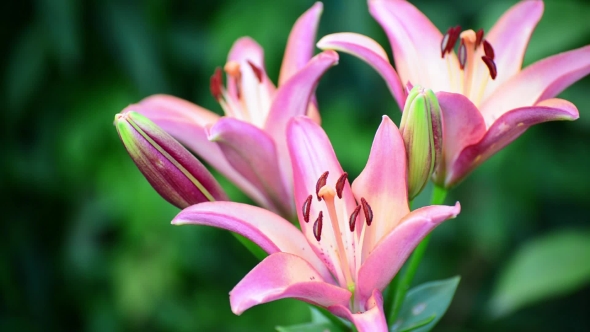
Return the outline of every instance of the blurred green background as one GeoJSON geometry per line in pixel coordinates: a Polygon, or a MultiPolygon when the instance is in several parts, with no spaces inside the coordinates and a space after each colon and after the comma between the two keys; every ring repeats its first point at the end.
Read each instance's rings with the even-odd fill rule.
{"type": "MultiPolygon", "coordinates": [[[[4,1],[0,4],[2,83],[2,163],[0,181],[3,193],[3,212],[0,249],[0,331],[271,331],[277,325],[297,324],[310,318],[307,305],[292,299],[254,307],[239,317],[230,312],[228,292],[257,262],[228,232],[202,227],[173,227],[168,223],[178,211],[158,196],[149,186],[126,153],[112,125],[114,115],[126,106],[154,93],[171,93],[220,113],[220,109],[208,91],[209,78],[216,66],[222,66],[234,39],[249,34],[265,48],[268,75],[276,81],[287,36],[295,19],[314,3],[310,1],[164,1],[39,0],[33,1],[4,1]]],[[[447,202],[462,201],[461,216],[437,228],[415,283],[461,275],[462,279],[450,309],[435,331],[590,331],[590,261],[590,148],[590,80],[587,76],[560,95],[578,106],[581,116],[577,122],[552,123],[536,126],[477,170],[448,197],[447,202]]],[[[343,54],[339,65],[329,70],[320,83],[317,94],[324,126],[344,167],[354,179],[364,166],[381,114],[389,114],[398,124],[400,114],[380,77],[369,66],[343,54]]],[[[547,0],[545,14],[533,36],[525,60],[526,65],[555,53],[590,44],[590,4],[584,0],[547,0]]],[[[455,24],[488,30],[497,17],[516,1],[414,1],[442,31],[455,24]]],[[[390,52],[384,33],[367,12],[365,0],[326,0],[318,36],[341,31],[356,31],[374,37],[390,52]]],[[[234,200],[247,200],[234,187],[222,180],[234,200]]]]}

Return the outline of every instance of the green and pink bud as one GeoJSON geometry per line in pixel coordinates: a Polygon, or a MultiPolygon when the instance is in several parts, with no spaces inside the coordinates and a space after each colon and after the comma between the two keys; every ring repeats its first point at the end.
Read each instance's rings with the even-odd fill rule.
{"type": "Polygon", "coordinates": [[[203,164],[199,161],[175,139],[143,115],[129,109],[115,116],[114,124],[123,143],[129,154],[139,169],[156,191],[169,202],[179,208],[184,208],[194,204],[211,201],[224,200],[228,199],[222,188],[203,164]]]}
{"type": "Polygon", "coordinates": [[[436,95],[429,89],[425,89],[419,86],[414,86],[410,92],[405,104],[403,113],[400,125],[400,129],[405,145],[408,164],[408,193],[410,200],[420,193],[428,181],[441,157],[442,151],[442,129],[441,110],[436,95]]]}

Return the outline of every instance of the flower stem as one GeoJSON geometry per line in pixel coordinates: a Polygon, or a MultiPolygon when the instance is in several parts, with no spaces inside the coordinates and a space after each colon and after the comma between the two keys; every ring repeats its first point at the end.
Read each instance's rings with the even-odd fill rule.
{"type": "MultiPolygon", "coordinates": [[[[390,324],[394,324],[400,311],[407,292],[413,279],[426,250],[430,237],[429,233],[416,248],[408,260],[406,269],[398,274],[394,279],[390,285],[391,290],[390,294],[394,293],[389,300],[393,302],[389,314],[388,320],[390,324]]],[[[445,188],[434,186],[431,201],[431,205],[439,205],[443,203],[447,193],[445,188]]]]}

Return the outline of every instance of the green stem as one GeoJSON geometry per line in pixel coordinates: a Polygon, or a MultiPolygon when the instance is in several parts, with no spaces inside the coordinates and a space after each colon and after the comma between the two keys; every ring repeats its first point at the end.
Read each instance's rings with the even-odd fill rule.
{"type": "MultiPolygon", "coordinates": [[[[416,248],[407,263],[407,268],[396,276],[390,286],[391,289],[389,293],[394,295],[390,297],[389,301],[393,301],[391,307],[388,321],[392,324],[394,324],[400,311],[407,292],[414,277],[428,245],[430,238],[428,234],[416,248]]],[[[434,186],[431,201],[431,205],[439,205],[443,203],[447,193],[445,188],[434,186]]]]}

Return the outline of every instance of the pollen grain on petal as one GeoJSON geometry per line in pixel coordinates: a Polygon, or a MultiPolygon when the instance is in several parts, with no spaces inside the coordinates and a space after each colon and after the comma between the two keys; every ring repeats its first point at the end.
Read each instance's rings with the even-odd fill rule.
{"type": "Polygon", "coordinates": [[[312,197],[312,195],[309,195],[306,199],[302,207],[302,211],[304,220],[307,224],[309,221],[309,217],[311,205],[312,197]]]}
{"type": "Polygon", "coordinates": [[[351,232],[355,232],[354,231],[356,225],[356,221],[359,213],[360,213],[361,207],[359,204],[353,211],[350,216],[349,221],[349,227],[351,232]]]}
{"type": "Polygon", "coordinates": [[[367,226],[370,226],[372,222],[373,218],[373,214],[372,210],[370,206],[364,198],[361,198],[361,203],[365,217],[367,224],[367,226]]]}
{"type": "Polygon", "coordinates": [[[321,198],[319,194],[320,189],[326,185],[328,174],[329,176],[329,171],[326,171],[320,176],[316,184],[316,194],[318,201],[321,201],[321,198]]]}
{"type": "Polygon", "coordinates": [[[320,211],[318,217],[315,222],[313,226],[313,232],[314,236],[318,242],[321,240],[321,236],[323,223],[323,215],[322,211],[320,211]]]}
{"type": "Polygon", "coordinates": [[[337,181],[336,186],[336,190],[338,198],[342,199],[342,194],[347,178],[348,175],[345,171],[339,178],[337,181]]]}

